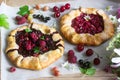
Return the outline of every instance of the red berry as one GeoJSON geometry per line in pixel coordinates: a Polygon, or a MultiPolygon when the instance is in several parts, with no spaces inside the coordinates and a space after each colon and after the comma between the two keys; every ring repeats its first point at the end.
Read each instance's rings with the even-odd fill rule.
{"type": "Polygon", "coordinates": [[[100,63],[100,59],[99,58],[95,58],[93,62],[95,66],[96,65],[99,65],[100,63]]]}
{"type": "Polygon", "coordinates": [[[55,19],[56,18],[60,17],[60,13],[59,12],[55,12],[54,15],[55,19]]]}
{"type": "Polygon", "coordinates": [[[40,47],[44,48],[46,46],[46,42],[42,40],[42,41],[39,42],[40,46],[40,47]]]}
{"type": "Polygon", "coordinates": [[[77,50],[80,52],[84,50],[84,45],[82,44],[78,44],[77,46],[77,50]]]}
{"type": "Polygon", "coordinates": [[[11,72],[15,72],[16,70],[16,68],[14,67],[10,67],[9,71],[11,72]]]}
{"type": "Polygon", "coordinates": [[[35,57],[38,57],[40,55],[36,53],[32,55],[35,57]]]}
{"type": "Polygon", "coordinates": [[[68,53],[68,57],[70,57],[74,56],[74,51],[73,50],[69,50],[68,53]]]}
{"type": "Polygon", "coordinates": [[[18,22],[21,18],[20,16],[16,16],[15,18],[18,22]]]}
{"type": "Polygon", "coordinates": [[[54,12],[59,12],[59,8],[56,6],[54,6],[53,9],[54,12]]]}
{"type": "Polygon", "coordinates": [[[68,62],[71,63],[76,63],[77,61],[77,57],[75,56],[71,57],[68,57],[68,62]]]}
{"type": "Polygon", "coordinates": [[[25,17],[21,17],[18,22],[18,25],[23,24],[28,21],[27,20],[25,17]]]}
{"type": "Polygon", "coordinates": [[[60,12],[64,12],[66,8],[64,7],[66,6],[61,6],[60,8],[60,12]]]}
{"type": "Polygon", "coordinates": [[[22,17],[25,17],[27,19],[28,18],[28,14],[26,14],[22,17]]]}
{"type": "Polygon", "coordinates": [[[68,3],[65,4],[65,9],[70,9],[70,4],[68,3]]]}
{"type": "Polygon", "coordinates": [[[93,50],[92,49],[88,49],[86,52],[86,56],[91,56],[93,54],[93,50]]]}

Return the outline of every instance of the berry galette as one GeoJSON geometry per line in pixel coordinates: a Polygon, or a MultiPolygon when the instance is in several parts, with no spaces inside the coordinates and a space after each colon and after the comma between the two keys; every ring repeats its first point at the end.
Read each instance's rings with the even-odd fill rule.
{"type": "Polygon", "coordinates": [[[65,14],[65,15],[61,17],[61,22],[60,20],[61,26],[61,31],[65,38],[70,42],[74,44],[78,44],[91,45],[99,45],[110,38],[114,35],[114,26],[109,18],[105,13],[104,11],[100,9],[90,8],[80,8],[76,10],[73,10],[67,14],[65,14]]]}
{"type": "Polygon", "coordinates": [[[40,70],[48,66],[54,62],[62,56],[64,52],[64,43],[62,38],[58,32],[53,28],[48,27],[44,25],[34,23],[32,24],[27,26],[23,26],[11,31],[7,38],[8,44],[6,49],[6,53],[9,58],[13,64],[14,63],[17,67],[28,69],[35,70],[40,70]]]}

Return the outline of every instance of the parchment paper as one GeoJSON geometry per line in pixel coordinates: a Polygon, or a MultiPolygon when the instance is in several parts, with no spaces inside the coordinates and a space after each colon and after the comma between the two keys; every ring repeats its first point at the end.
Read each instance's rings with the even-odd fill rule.
{"type": "MultiPolygon", "coordinates": [[[[86,57],[83,55],[86,50],[86,49],[91,48],[98,54],[102,57],[100,65],[95,68],[100,69],[102,70],[105,65],[109,62],[106,56],[109,56],[111,52],[110,51],[106,51],[106,46],[108,46],[108,41],[104,43],[99,46],[95,47],[85,46],[85,50],[84,51],[80,53],[75,50],[76,46],[69,43],[64,39],[65,43],[65,51],[63,57],[62,57],[54,63],[52,64],[48,67],[40,71],[34,71],[23,69],[17,68],[15,72],[12,73],[8,71],[9,68],[14,65],[11,64],[8,59],[4,51],[5,51],[6,43],[6,38],[9,32],[14,29],[21,26],[15,24],[15,20],[14,19],[17,14],[16,15],[17,11],[18,13],[19,7],[12,7],[8,6],[3,3],[2,3],[0,7],[0,13],[4,13],[8,16],[8,20],[10,25],[10,29],[7,30],[3,28],[1,28],[1,47],[2,45],[1,54],[1,80],[22,80],[33,79],[43,77],[48,77],[52,76],[50,71],[52,67],[57,66],[60,71],[60,74],[64,75],[65,74],[69,74],[80,73],[79,69],[75,69],[73,72],[72,70],[70,71],[66,69],[61,67],[61,64],[65,62],[66,60],[66,52],[67,54],[68,50],[73,49],[75,51],[75,55],[76,55],[78,60],[81,59],[89,59],[91,62],[93,58],[91,58],[97,56],[95,55],[91,56],[93,57],[86,57]]],[[[105,0],[74,0],[69,2],[71,5],[71,9],[75,9],[80,7],[92,7],[101,9],[105,9],[106,5],[107,6],[113,5],[113,10],[109,13],[107,14],[113,14],[114,16],[116,9],[117,9],[119,5],[118,2],[114,1],[115,2],[108,0],[109,1],[105,0]]],[[[59,32],[59,19],[60,18],[56,19],[52,17],[52,18],[48,23],[44,23],[37,20],[33,20],[37,23],[41,23],[50,26],[52,26],[55,21],[56,23],[57,29],[59,32]]],[[[42,4],[40,5],[42,6],[47,5],[51,7],[51,8],[55,5],[60,6],[65,4],[67,2],[62,2],[58,3],[42,4]]],[[[54,13],[50,11],[44,12],[40,11],[36,11],[37,15],[39,13],[44,14],[44,16],[50,16],[54,13]]],[[[70,10],[64,12],[60,15],[62,15],[70,11],[70,10]]],[[[33,5],[29,6],[31,7],[35,6],[33,5]]]]}

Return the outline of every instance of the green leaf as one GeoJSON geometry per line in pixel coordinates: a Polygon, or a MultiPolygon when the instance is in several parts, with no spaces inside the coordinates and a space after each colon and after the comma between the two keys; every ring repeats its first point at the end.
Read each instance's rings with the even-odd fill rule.
{"type": "Polygon", "coordinates": [[[34,53],[39,53],[40,52],[39,47],[36,47],[32,50],[34,50],[34,53]]]}
{"type": "Polygon", "coordinates": [[[43,36],[41,36],[40,39],[44,40],[46,38],[43,36]]]}
{"type": "Polygon", "coordinates": [[[7,20],[9,18],[4,14],[0,14],[0,27],[5,27],[3,28],[9,29],[9,24],[7,20]]]}
{"type": "Polygon", "coordinates": [[[22,16],[26,15],[24,14],[29,14],[29,7],[26,5],[23,6],[18,9],[20,10],[17,14],[21,15],[22,16]]]}
{"type": "Polygon", "coordinates": [[[87,70],[88,69],[80,68],[81,73],[85,74],[87,70]]]}
{"type": "Polygon", "coordinates": [[[32,32],[33,31],[29,28],[25,29],[25,32],[30,33],[28,32],[32,32]]]}
{"type": "Polygon", "coordinates": [[[96,71],[97,70],[93,68],[89,68],[88,70],[87,68],[86,74],[89,75],[94,75],[96,71]]]}

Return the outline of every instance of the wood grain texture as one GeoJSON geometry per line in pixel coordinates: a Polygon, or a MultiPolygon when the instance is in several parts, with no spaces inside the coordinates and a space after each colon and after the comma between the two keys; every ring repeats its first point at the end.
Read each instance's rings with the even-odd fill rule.
{"type": "MultiPolygon", "coordinates": [[[[80,74],[75,74],[65,75],[61,75],[58,77],[52,77],[44,78],[30,79],[31,80],[111,80],[116,77],[115,75],[103,72],[104,71],[97,71],[95,75],[93,76],[88,76],[80,74]]],[[[69,1],[67,0],[4,0],[4,3],[5,1],[7,5],[14,6],[18,6],[26,4],[34,4],[32,3],[36,4],[40,4],[54,2],[69,1]]],[[[1,3],[2,0],[0,0],[1,3]]]]}

